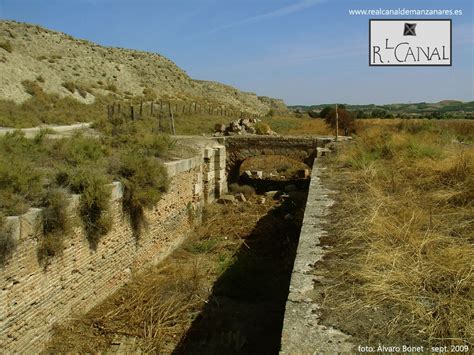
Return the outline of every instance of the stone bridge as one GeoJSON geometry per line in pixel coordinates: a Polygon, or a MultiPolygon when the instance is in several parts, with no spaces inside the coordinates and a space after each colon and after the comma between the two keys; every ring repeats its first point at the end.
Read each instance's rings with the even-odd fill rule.
{"type": "Polygon", "coordinates": [[[324,155],[327,150],[326,145],[335,139],[331,137],[317,136],[310,137],[298,136],[231,136],[218,139],[219,143],[225,145],[227,158],[226,167],[230,181],[235,180],[238,176],[239,168],[243,161],[251,157],[265,155],[282,155],[305,163],[309,166],[312,166],[314,159],[318,156],[324,155]]]}

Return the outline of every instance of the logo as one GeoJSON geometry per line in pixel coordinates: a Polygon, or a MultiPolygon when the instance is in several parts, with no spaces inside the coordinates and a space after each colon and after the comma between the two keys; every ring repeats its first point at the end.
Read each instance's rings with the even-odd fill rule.
{"type": "Polygon", "coordinates": [[[404,36],[409,36],[411,35],[416,36],[415,30],[416,24],[417,23],[411,24],[409,23],[405,23],[404,34],[404,36]]]}
{"type": "Polygon", "coordinates": [[[378,19],[376,20],[369,20],[369,66],[452,66],[452,23],[450,19],[444,20],[412,20],[378,19]]]}

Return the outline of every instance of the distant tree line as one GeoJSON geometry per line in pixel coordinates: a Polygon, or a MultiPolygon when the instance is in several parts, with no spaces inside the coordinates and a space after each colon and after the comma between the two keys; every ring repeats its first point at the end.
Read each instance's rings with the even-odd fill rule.
{"type": "MultiPolygon", "coordinates": [[[[450,119],[455,118],[474,119],[474,112],[462,112],[448,111],[450,112],[437,111],[422,113],[398,112],[391,112],[387,110],[378,108],[371,110],[359,110],[351,111],[347,110],[345,105],[339,105],[338,108],[340,108],[354,119],[364,119],[375,118],[388,119],[397,118],[406,119],[417,118],[440,119],[450,119]]],[[[311,118],[320,118],[325,119],[330,116],[332,111],[336,112],[334,106],[325,106],[320,111],[316,110],[308,110],[307,113],[311,118]]],[[[301,110],[298,116],[302,116],[301,110]]]]}

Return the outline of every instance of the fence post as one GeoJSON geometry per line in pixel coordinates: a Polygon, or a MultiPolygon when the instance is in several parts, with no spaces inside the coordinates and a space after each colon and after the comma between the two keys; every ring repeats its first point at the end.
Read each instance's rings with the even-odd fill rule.
{"type": "Polygon", "coordinates": [[[174,135],[176,135],[174,120],[174,117],[172,112],[171,111],[170,118],[171,133],[174,135]]]}

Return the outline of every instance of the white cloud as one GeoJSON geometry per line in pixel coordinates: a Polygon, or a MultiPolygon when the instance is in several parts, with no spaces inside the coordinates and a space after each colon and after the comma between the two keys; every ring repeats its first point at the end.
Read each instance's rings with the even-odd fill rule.
{"type": "Polygon", "coordinates": [[[293,4],[282,7],[266,13],[250,17],[215,28],[210,31],[209,30],[209,34],[219,32],[223,30],[248,24],[256,23],[262,21],[274,18],[285,16],[305,9],[313,6],[317,4],[326,1],[324,0],[304,0],[293,4]]]}

